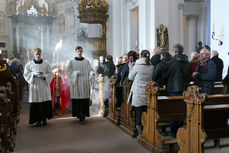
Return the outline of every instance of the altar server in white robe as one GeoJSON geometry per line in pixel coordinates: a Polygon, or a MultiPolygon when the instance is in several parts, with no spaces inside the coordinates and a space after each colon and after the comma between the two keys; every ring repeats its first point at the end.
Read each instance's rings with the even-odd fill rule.
{"type": "Polygon", "coordinates": [[[83,52],[83,48],[80,46],[75,47],[76,57],[70,61],[67,65],[67,76],[70,82],[70,90],[72,102],[72,116],[78,118],[82,124],[85,123],[85,117],[89,117],[90,116],[89,111],[90,88],[90,80],[92,79],[93,75],[93,69],[90,63],[87,59],[82,56],[83,52]]]}
{"type": "Polygon", "coordinates": [[[52,110],[51,96],[50,89],[50,84],[52,80],[53,76],[53,75],[50,64],[45,61],[41,58],[42,52],[41,48],[36,48],[34,54],[34,59],[29,62],[25,65],[24,73],[24,77],[27,82],[28,82],[29,86],[29,95],[30,111],[29,124],[34,124],[38,127],[42,125],[45,126],[47,125],[47,118],[50,119],[53,117],[52,110]]]}

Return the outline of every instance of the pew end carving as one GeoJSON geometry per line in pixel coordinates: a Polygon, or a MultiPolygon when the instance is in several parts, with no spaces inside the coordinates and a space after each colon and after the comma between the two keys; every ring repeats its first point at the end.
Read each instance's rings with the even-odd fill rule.
{"type": "Polygon", "coordinates": [[[194,85],[187,88],[189,89],[183,93],[184,99],[185,100],[187,109],[186,120],[187,123],[186,128],[179,128],[177,134],[177,138],[178,144],[180,147],[180,149],[178,153],[193,153],[191,152],[199,153],[203,152],[203,144],[207,138],[207,136],[203,129],[202,129],[201,125],[203,117],[201,112],[202,111],[203,103],[205,100],[207,96],[206,94],[200,94],[200,88],[194,85]]]}
{"type": "Polygon", "coordinates": [[[120,111],[116,106],[117,99],[116,98],[116,83],[117,79],[116,77],[112,75],[110,81],[111,86],[112,88],[112,92],[111,101],[109,103],[109,113],[107,117],[108,120],[117,125],[121,124],[120,123],[120,115],[119,111],[120,111]]]}

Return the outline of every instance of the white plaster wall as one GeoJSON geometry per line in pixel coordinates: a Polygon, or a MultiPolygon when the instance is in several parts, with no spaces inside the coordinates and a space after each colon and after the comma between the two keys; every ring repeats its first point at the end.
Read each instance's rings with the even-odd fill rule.
{"type": "Polygon", "coordinates": [[[136,8],[130,11],[130,29],[129,27],[130,31],[130,50],[133,50],[138,52],[139,50],[138,46],[139,38],[138,40],[139,36],[139,29],[138,25],[139,25],[138,15],[139,11],[138,13],[138,8],[136,8]]]}
{"type": "Polygon", "coordinates": [[[5,42],[6,44],[6,48],[1,48],[0,49],[4,49],[4,50],[6,49],[8,52],[8,57],[9,55],[10,46],[9,35],[9,30],[10,28],[9,23],[9,19],[7,13],[7,8],[8,4],[7,0],[0,0],[0,11],[4,13],[5,17],[5,22],[4,29],[5,29],[4,31],[0,33],[0,42],[5,42]]]}
{"type": "MultiPolygon", "coordinates": [[[[209,13],[208,2],[198,3],[185,3],[184,0],[109,0],[110,7],[109,10],[109,15],[107,33],[107,51],[111,53],[115,58],[129,51],[133,45],[133,40],[130,33],[132,32],[130,26],[133,23],[130,18],[130,13],[134,8],[138,8],[139,14],[139,23],[138,21],[139,30],[138,39],[139,51],[146,49],[151,50],[155,48],[156,44],[156,27],[157,29],[161,23],[167,27],[168,27],[169,37],[169,48],[171,52],[172,46],[177,43],[180,43],[186,46],[188,44],[184,38],[189,36],[184,31],[188,25],[187,21],[184,28],[184,24],[183,17],[186,15],[197,15],[198,17],[197,25],[198,29],[197,34],[197,41],[201,40],[205,45],[207,42],[207,25],[209,13]]],[[[188,55],[190,50],[185,48],[184,53],[188,55]]]]}
{"type": "Polygon", "coordinates": [[[155,0],[155,29],[159,27],[160,24],[162,24],[168,28],[169,40],[169,47],[170,51],[172,50],[172,46],[177,43],[181,43],[181,45],[183,41],[182,37],[183,31],[182,32],[183,24],[183,19],[180,15],[179,8],[179,4],[183,2],[180,0],[155,0]],[[180,33],[181,30],[181,35],[180,33]]]}
{"type": "MultiPolygon", "coordinates": [[[[76,25],[78,21],[79,22],[77,18],[75,22],[74,16],[73,5],[73,4],[72,0],[57,0],[56,3],[55,9],[56,13],[56,18],[53,22],[53,38],[52,36],[54,45],[53,43],[54,47],[59,41],[61,39],[63,40],[63,44],[62,49],[60,55],[60,61],[65,61],[75,56],[75,54],[74,50],[75,46],[81,44],[77,44],[77,43],[75,38],[77,34],[76,31],[75,23],[76,25]],[[65,31],[63,35],[61,35],[59,34],[58,23],[58,17],[62,14],[63,14],[65,19],[65,31]]],[[[83,47],[85,50],[84,46],[83,47]]],[[[86,53],[86,50],[85,51],[86,53]]]]}
{"type": "Polygon", "coordinates": [[[122,55],[122,42],[123,44],[122,37],[122,27],[123,23],[122,21],[120,7],[122,11],[122,1],[120,0],[109,0],[108,2],[110,7],[109,8],[109,16],[107,24],[107,53],[113,55],[113,58],[120,57],[118,56],[122,55]]]}
{"type": "Polygon", "coordinates": [[[209,38],[209,32],[210,28],[209,24],[210,20],[210,7],[209,9],[210,3],[209,5],[210,1],[209,0],[205,0],[205,1],[201,3],[199,2],[188,2],[184,3],[184,8],[183,15],[185,20],[184,27],[184,50],[185,50],[187,55],[190,56],[190,54],[193,50],[194,51],[198,41],[200,41],[203,43],[203,47],[205,45],[210,45],[209,38]],[[196,17],[197,25],[197,29],[196,34],[191,33],[191,36],[190,33],[187,31],[192,29],[194,28],[189,26],[195,26],[190,24],[194,24],[189,21],[190,16],[194,16],[196,17]],[[195,36],[196,41],[194,44],[191,40],[190,42],[190,39],[195,36]],[[189,43],[192,42],[191,44],[189,43]]]}
{"type": "Polygon", "coordinates": [[[223,60],[224,64],[223,76],[225,76],[226,75],[229,63],[229,59],[228,61],[229,55],[228,56],[229,50],[229,28],[229,23],[227,19],[226,18],[227,14],[229,14],[229,8],[228,10],[229,2],[228,0],[220,0],[220,2],[215,0],[211,0],[211,33],[213,29],[212,30],[213,23],[215,27],[215,29],[214,27],[216,33],[223,33],[224,35],[223,41],[223,45],[221,46],[218,45],[218,41],[211,39],[211,49],[213,50],[217,50],[219,53],[219,57],[223,60]]]}

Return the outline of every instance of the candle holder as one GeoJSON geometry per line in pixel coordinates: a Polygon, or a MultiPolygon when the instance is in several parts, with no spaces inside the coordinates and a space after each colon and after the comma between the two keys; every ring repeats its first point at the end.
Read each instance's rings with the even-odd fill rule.
{"type": "MultiPolygon", "coordinates": [[[[223,43],[222,39],[216,38],[216,33],[214,32],[212,32],[212,39],[220,42],[218,42],[218,45],[221,46],[223,45],[223,43]]],[[[219,34],[223,36],[223,34],[221,33],[219,34]]]]}

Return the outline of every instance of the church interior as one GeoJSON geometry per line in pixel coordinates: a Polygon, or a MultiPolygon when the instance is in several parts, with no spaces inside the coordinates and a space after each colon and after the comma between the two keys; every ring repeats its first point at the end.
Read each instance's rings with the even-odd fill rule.
{"type": "MultiPolygon", "coordinates": [[[[90,0],[0,0],[0,144],[0,153],[111,153],[115,152],[128,153],[224,153],[229,152],[229,63],[228,59],[229,53],[228,35],[229,21],[222,19],[228,12],[229,0],[90,0]],[[144,89],[146,106],[140,117],[142,127],[139,131],[136,121],[137,111],[133,107],[132,87],[135,81],[122,83],[122,71],[118,65],[125,61],[128,67],[127,80],[129,71],[135,68],[129,66],[134,55],[128,53],[133,51],[140,60],[143,51],[148,51],[151,59],[158,49],[161,58],[165,52],[174,57],[174,46],[178,44],[182,46],[182,54],[186,56],[187,60],[191,62],[193,51],[197,54],[201,65],[202,53],[203,48],[208,49],[209,59],[214,57],[213,52],[217,53],[216,58],[220,58],[223,63],[221,70],[221,79],[214,82],[212,89],[215,94],[202,93],[203,89],[196,86],[195,81],[190,80],[187,89],[181,95],[171,96],[166,95],[167,89],[167,83],[160,86],[158,82],[152,79],[145,84],[144,89]],[[29,125],[31,106],[30,97],[34,95],[31,91],[31,83],[26,79],[27,64],[35,60],[38,47],[42,52],[42,59],[50,65],[53,77],[48,85],[51,99],[52,119],[33,126],[29,125]],[[82,60],[87,59],[93,70],[93,78],[89,83],[89,106],[90,116],[83,122],[72,116],[73,102],[70,93],[74,92],[72,86],[76,81],[71,82],[68,70],[73,59],[81,61],[81,56],[76,53],[82,48],[83,55],[82,60]],[[175,137],[170,135],[171,124],[172,122],[182,121],[183,125],[177,129],[175,137]],[[57,94],[61,97],[62,91],[65,97],[59,101],[60,106],[56,106],[54,91],[57,92],[56,81],[61,92],[57,94]],[[105,76],[106,72],[110,72],[113,67],[101,66],[106,59],[107,63],[111,60],[115,67],[112,75],[105,76]],[[128,103],[130,96],[132,103],[128,103]],[[57,111],[54,107],[61,107],[57,111]],[[102,68],[101,72],[98,67],[102,68]]],[[[42,76],[42,80],[48,81],[47,77],[42,76]]],[[[83,75],[81,70],[76,76],[83,75]]],[[[33,74],[33,77],[39,78],[40,76],[33,74]]],[[[182,65],[178,67],[186,67],[182,65]]]]}

